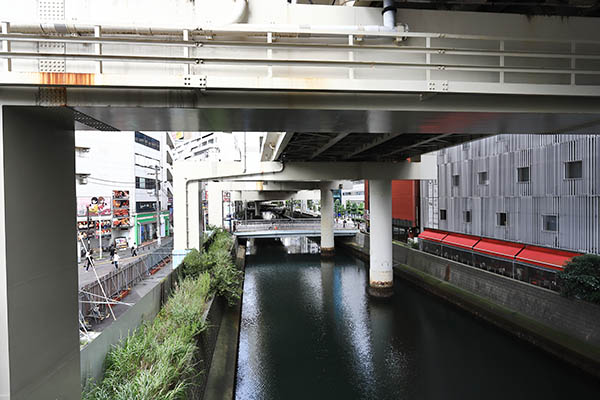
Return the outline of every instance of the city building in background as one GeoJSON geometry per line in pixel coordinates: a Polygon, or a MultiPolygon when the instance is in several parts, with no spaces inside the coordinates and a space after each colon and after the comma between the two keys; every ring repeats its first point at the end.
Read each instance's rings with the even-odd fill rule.
{"type": "Polygon", "coordinates": [[[120,132],[76,131],[76,172],[77,218],[78,238],[88,240],[92,248],[107,248],[112,242],[122,247],[130,246],[134,243],[138,245],[156,238],[160,231],[161,237],[170,236],[172,229],[172,187],[173,141],[167,132],[120,132]],[[160,210],[160,228],[156,224],[157,198],[160,210]]]}
{"type": "Polygon", "coordinates": [[[358,203],[356,204],[364,203],[365,199],[364,181],[357,181],[353,182],[353,186],[351,190],[341,189],[341,204],[346,205],[348,202],[353,203],[358,203]]]}
{"type": "Polygon", "coordinates": [[[421,181],[421,215],[423,227],[521,243],[587,253],[600,253],[600,227],[597,223],[600,211],[600,137],[584,135],[499,135],[442,150],[437,153],[438,167],[438,181],[421,181]]]}
{"type": "Polygon", "coordinates": [[[244,152],[244,144],[248,145],[251,138],[262,137],[260,132],[175,132],[173,135],[175,140],[175,147],[173,156],[175,161],[179,161],[193,159],[197,161],[242,161],[244,152]]]}
{"type": "MultiPolygon", "coordinates": [[[[170,134],[174,140],[175,146],[173,151],[175,161],[187,161],[210,162],[231,161],[243,163],[254,164],[260,160],[262,147],[266,144],[264,143],[266,132],[175,132],[170,134]]],[[[221,210],[213,210],[213,223],[219,226],[229,226],[236,213],[236,201],[240,202],[239,198],[232,201],[232,194],[226,190],[220,194],[223,200],[215,203],[220,205],[221,210]]],[[[216,185],[212,182],[203,182],[201,191],[202,207],[202,227],[207,228],[209,219],[209,195],[211,185],[216,185]]],[[[219,191],[213,188],[214,196],[219,191]]],[[[243,202],[246,207],[247,203],[243,202]]]]}

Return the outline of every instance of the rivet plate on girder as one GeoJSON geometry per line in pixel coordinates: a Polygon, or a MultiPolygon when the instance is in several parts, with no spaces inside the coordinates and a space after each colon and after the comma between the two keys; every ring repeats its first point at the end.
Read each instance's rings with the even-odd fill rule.
{"type": "Polygon", "coordinates": [[[207,79],[206,75],[185,75],[183,81],[183,86],[188,87],[202,88],[206,88],[207,84],[207,79]]]}
{"type": "Polygon", "coordinates": [[[427,85],[427,89],[430,91],[439,92],[445,92],[449,91],[449,82],[446,80],[430,80],[427,85]]]}

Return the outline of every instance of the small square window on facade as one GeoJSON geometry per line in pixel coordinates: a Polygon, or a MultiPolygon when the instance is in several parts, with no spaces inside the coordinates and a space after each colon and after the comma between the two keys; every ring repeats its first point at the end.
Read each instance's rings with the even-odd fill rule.
{"type": "Polygon", "coordinates": [[[440,209],[439,216],[440,220],[446,220],[447,218],[447,210],[443,209],[440,209]]]}
{"type": "Polygon", "coordinates": [[[465,212],[464,210],[464,222],[467,223],[471,223],[471,212],[470,210],[466,210],[465,212]]]}
{"type": "Polygon", "coordinates": [[[460,180],[460,176],[458,175],[453,175],[452,178],[452,185],[455,186],[459,186],[460,180]]]}
{"type": "Polygon", "coordinates": [[[543,230],[546,231],[554,232],[558,231],[558,217],[555,215],[544,215],[543,218],[543,230]]]}
{"type": "Polygon", "coordinates": [[[522,168],[517,168],[517,178],[518,182],[529,182],[530,180],[530,168],[528,167],[520,167],[522,168]]]}
{"type": "Polygon", "coordinates": [[[571,162],[565,162],[565,179],[581,179],[583,176],[583,168],[582,161],[573,161],[571,162]]]}
{"type": "Polygon", "coordinates": [[[497,225],[500,226],[507,226],[507,213],[503,212],[501,212],[496,214],[497,216],[497,225]]]}
{"type": "Polygon", "coordinates": [[[482,171],[484,172],[478,172],[478,183],[481,185],[487,185],[489,182],[488,176],[488,172],[486,171],[482,171]]]}

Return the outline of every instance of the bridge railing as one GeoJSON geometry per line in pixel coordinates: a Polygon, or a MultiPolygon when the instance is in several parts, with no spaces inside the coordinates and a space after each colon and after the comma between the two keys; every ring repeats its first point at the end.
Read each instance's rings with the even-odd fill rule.
{"type": "Polygon", "coordinates": [[[597,38],[572,40],[561,37],[519,37],[423,32],[370,32],[358,29],[354,31],[330,29],[326,30],[295,28],[274,25],[270,27],[247,25],[225,27],[217,30],[212,27],[188,29],[141,29],[121,27],[117,30],[110,26],[69,26],[68,32],[45,31],[41,26],[8,22],[4,23],[0,39],[3,43],[0,59],[3,63],[0,84],[36,85],[135,86],[198,88],[311,89],[381,91],[442,92],[560,95],[600,95],[600,42],[597,38]],[[36,61],[61,63],[61,74],[46,74],[36,61]],[[48,43],[61,45],[64,51],[59,52],[48,50],[48,43]],[[132,64],[145,67],[132,69],[132,64]]]}
{"type": "MultiPolygon", "coordinates": [[[[248,221],[242,221],[235,225],[235,232],[248,232],[274,230],[320,230],[321,226],[320,219],[299,219],[295,220],[280,220],[248,221]]],[[[334,222],[334,230],[341,230],[346,229],[350,230],[359,228],[352,223],[334,222]]]]}

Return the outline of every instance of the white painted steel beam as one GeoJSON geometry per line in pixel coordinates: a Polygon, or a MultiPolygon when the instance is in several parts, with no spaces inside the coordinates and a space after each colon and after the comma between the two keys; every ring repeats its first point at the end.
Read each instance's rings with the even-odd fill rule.
{"type": "Polygon", "coordinates": [[[422,157],[422,161],[417,163],[406,162],[386,163],[364,162],[261,162],[247,167],[246,172],[240,162],[176,162],[174,166],[175,181],[212,180],[253,181],[295,182],[306,181],[312,182],[338,180],[377,179],[436,179],[436,163],[434,157],[422,157]]]}

